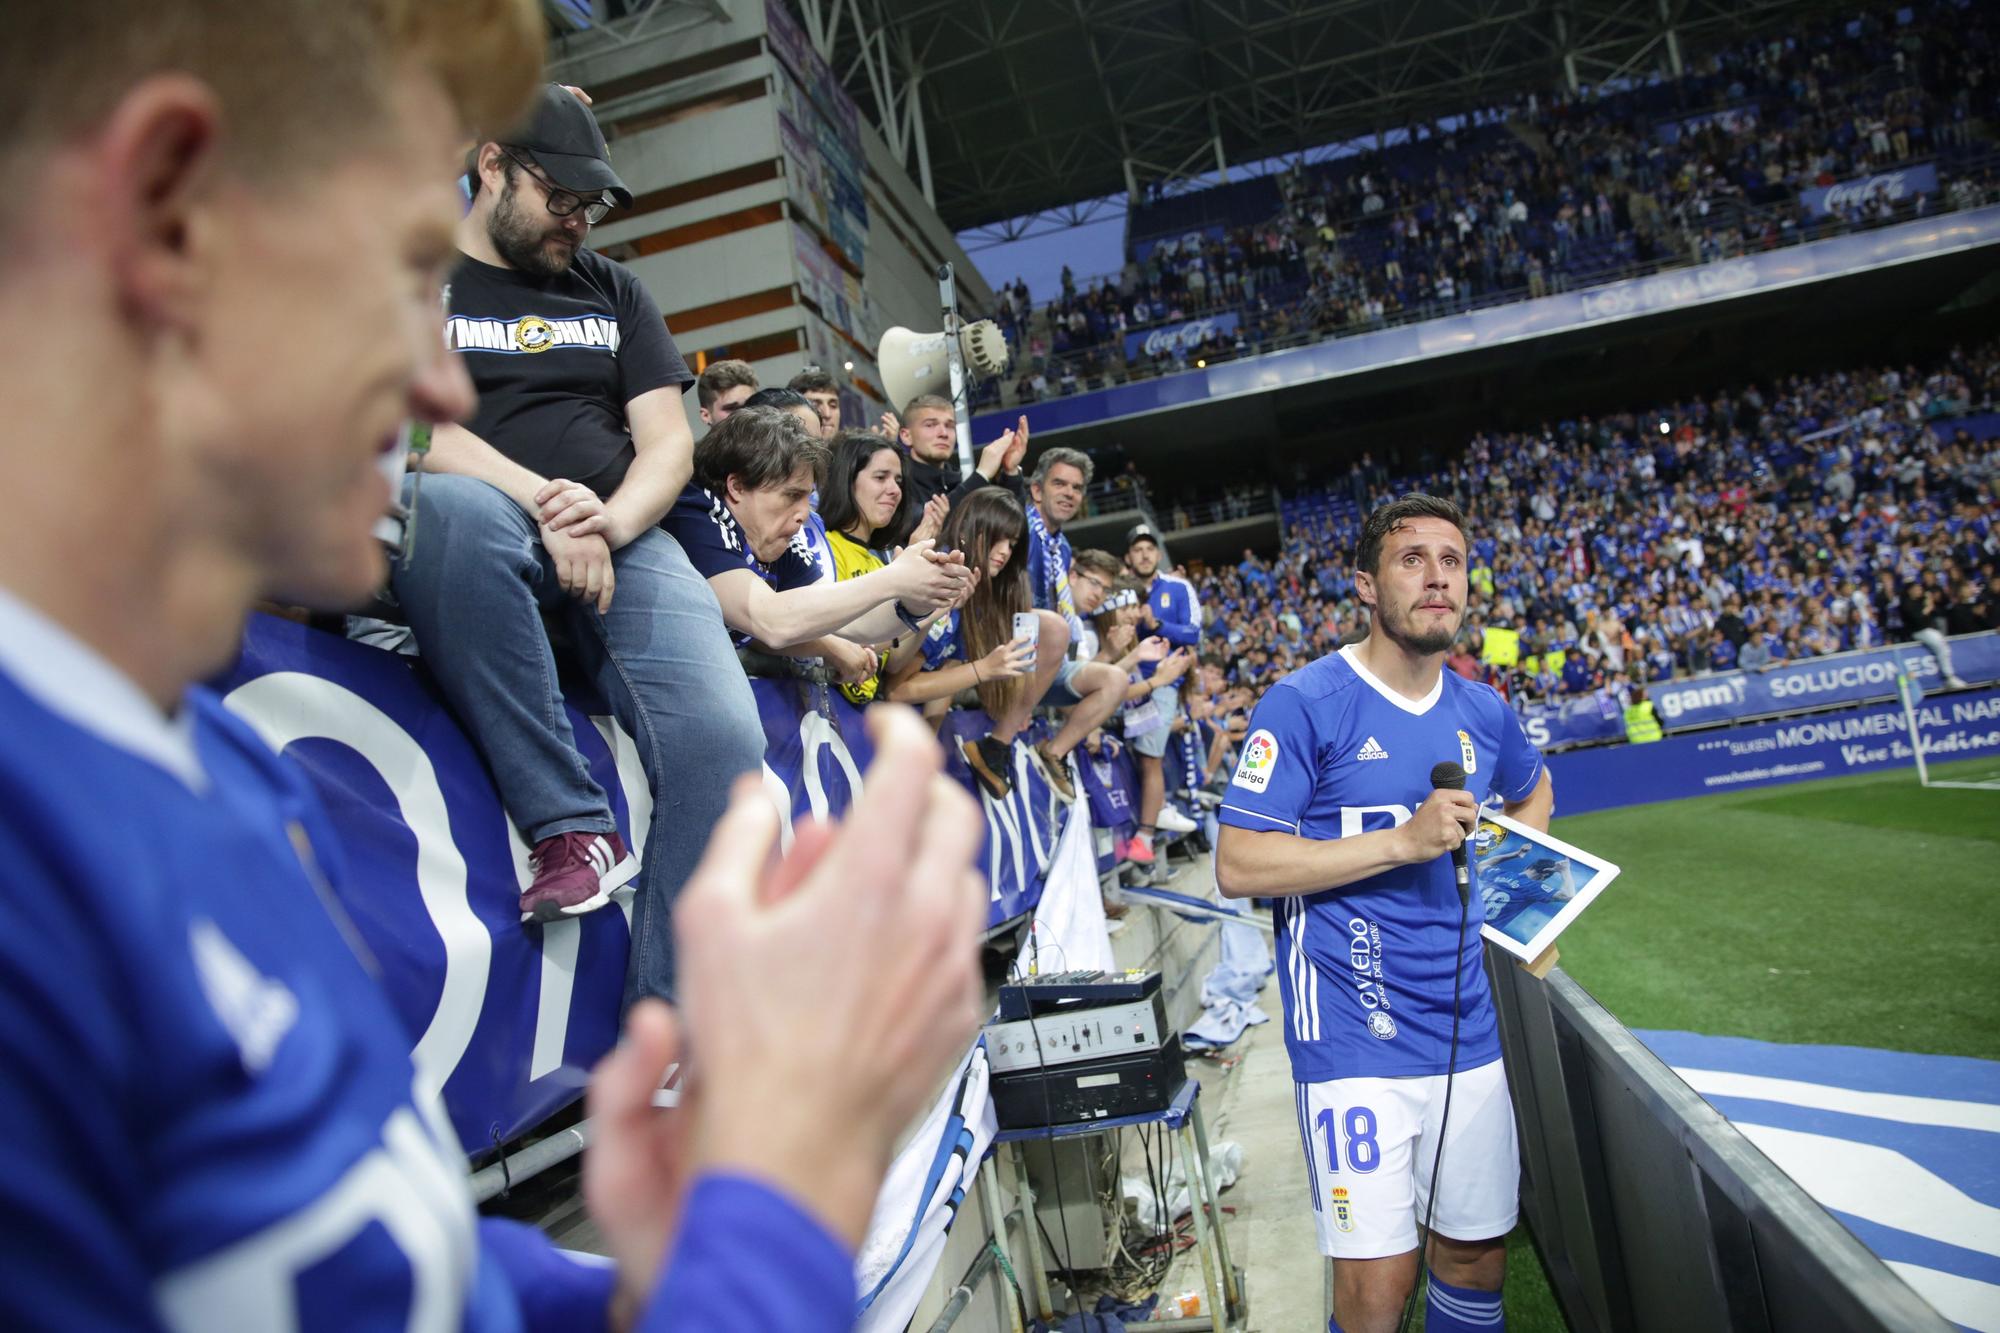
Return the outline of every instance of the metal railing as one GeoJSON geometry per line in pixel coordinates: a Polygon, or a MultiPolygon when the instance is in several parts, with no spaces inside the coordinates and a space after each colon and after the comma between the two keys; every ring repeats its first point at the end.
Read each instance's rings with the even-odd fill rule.
{"type": "Polygon", "coordinates": [[[1162,509],[1162,530],[1171,533],[1211,525],[1273,515],[1277,507],[1272,494],[1266,488],[1246,488],[1235,496],[1189,504],[1169,504],[1162,509]]]}

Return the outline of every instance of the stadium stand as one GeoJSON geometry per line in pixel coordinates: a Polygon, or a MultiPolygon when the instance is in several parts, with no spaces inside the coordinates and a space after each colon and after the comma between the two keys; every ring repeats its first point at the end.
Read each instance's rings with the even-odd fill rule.
{"type": "MultiPolygon", "coordinates": [[[[1921,639],[1955,686],[1947,638],[1999,627],[2000,342],[1980,344],[1926,365],[1825,372],[1526,431],[1479,433],[1444,464],[1361,458],[1284,501],[1280,554],[1194,572],[1183,654],[1144,654],[1145,585],[1126,578],[1092,629],[1127,678],[1128,708],[1072,751],[1036,754],[1060,719],[999,691],[975,672],[973,691],[930,699],[949,776],[979,795],[991,932],[1032,920],[1073,859],[1064,849],[1097,833],[1096,874],[1145,881],[1126,849],[1154,832],[1139,739],[1163,729],[1161,845],[1207,847],[1197,823],[1263,688],[1363,629],[1349,561],[1363,515],[1408,489],[1450,495],[1478,516],[1470,627],[1450,666],[1528,708],[1577,698],[1627,710],[1660,683],[1921,639]]],[[[1715,55],[1682,78],[1581,99],[1536,97],[1411,128],[1369,152],[1136,207],[1123,273],[1083,283],[1065,269],[1060,296],[1037,312],[1023,283],[1000,289],[999,315],[1022,354],[1020,380],[990,398],[1024,401],[1279,347],[1994,200],[1992,25],[1984,13],[1933,0],[1900,24],[1836,21],[1715,55]]],[[[510,1151],[578,1099],[577,1070],[615,1048],[627,950],[649,916],[607,881],[628,844],[666,868],[670,839],[698,852],[716,812],[679,808],[690,790],[720,796],[729,768],[672,757],[652,740],[647,704],[622,700],[617,644],[600,661],[558,632],[545,655],[535,598],[511,589],[565,756],[594,801],[585,834],[608,840],[590,864],[590,915],[521,901],[541,840],[505,789],[534,766],[487,745],[475,724],[501,710],[455,694],[440,644],[464,648],[493,626],[461,579],[433,589],[445,616],[422,654],[398,655],[284,620],[258,616],[234,665],[211,682],[226,708],[296,765],[331,808],[357,875],[325,888],[381,984],[464,1148],[491,1161],[479,1197],[512,1186],[510,1151]]],[[[858,703],[828,668],[751,660],[654,699],[696,697],[700,722],[727,717],[718,688],[737,694],[741,768],[759,763],[789,848],[799,826],[848,810],[871,751],[858,703]]],[[[879,1217],[857,1262],[857,1318],[902,1327],[941,1245],[992,1132],[983,1049],[970,1050],[892,1172],[930,1173],[913,1218],[879,1217]]],[[[793,467],[795,500],[763,529],[697,485],[680,515],[728,557],[702,572],[712,583],[790,560],[799,591],[832,589],[791,541],[807,487],[793,467]]],[[[1168,500],[1115,450],[1100,462],[1084,513],[1162,512],[1164,532],[1269,511],[1270,490],[1235,475],[1168,500]]],[[[711,448],[761,427],[746,362],[708,362],[697,393],[711,448]]],[[[968,663],[1029,605],[994,597],[1005,553],[966,612],[968,663]]],[[[950,637],[884,594],[865,645],[950,637]]],[[[430,481],[427,532],[448,531],[455,477],[430,481]]],[[[961,501],[952,523],[1013,503],[991,487],[961,501]]],[[[798,391],[837,399],[831,375],[794,378],[798,391]]],[[[533,556],[533,506],[508,515],[533,556]]],[[[999,547],[947,528],[959,551],[999,547]]],[[[1044,642],[1071,641],[1044,607],[1044,642]]],[[[424,559],[465,553],[437,535],[424,559]]],[[[654,515],[633,539],[661,543],[654,515]]],[[[575,115],[560,84],[546,95],[575,115]]]]}
{"type": "Polygon", "coordinates": [[[1126,264],[1118,274],[1080,280],[1069,271],[1038,312],[1023,282],[999,289],[996,315],[1023,356],[1007,402],[1030,402],[1244,355],[1742,254],[1987,202],[1995,198],[1993,30],[1986,14],[1942,0],[1913,8],[1906,23],[1843,16],[1713,54],[1676,79],[1573,96],[1535,96],[1393,131],[1371,150],[1138,205],[1129,217],[1126,264]]]}
{"type": "Polygon", "coordinates": [[[1413,489],[1451,496],[1479,517],[1471,574],[1476,600],[1453,669],[1493,684],[1521,706],[1581,695],[1628,704],[1648,685],[1735,667],[1767,667],[1916,638],[2000,628],[1994,590],[2000,543],[1994,488],[2000,473],[2000,343],[1960,350],[1928,368],[1876,366],[1795,378],[1617,414],[1562,420],[1529,432],[1481,433],[1444,464],[1394,477],[1372,460],[1284,502],[1285,546],[1273,561],[1246,552],[1241,564],[1202,573],[1199,583],[1233,682],[1260,688],[1327,651],[1363,625],[1348,563],[1364,512],[1388,496],[1413,489]]]}

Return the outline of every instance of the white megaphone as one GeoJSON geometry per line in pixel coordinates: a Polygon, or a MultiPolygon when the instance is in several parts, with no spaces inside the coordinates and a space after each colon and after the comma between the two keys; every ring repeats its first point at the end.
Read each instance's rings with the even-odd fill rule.
{"type": "MultiPolygon", "coordinates": [[[[888,328],[879,341],[877,359],[882,386],[894,411],[901,413],[912,399],[923,394],[951,395],[946,333],[918,333],[901,326],[888,328]]],[[[959,348],[968,371],[981,378],[994,378],[1004,373],[1011,359],[1004,335],[992,319],[965,324],[959,336],[959,348]]]]}

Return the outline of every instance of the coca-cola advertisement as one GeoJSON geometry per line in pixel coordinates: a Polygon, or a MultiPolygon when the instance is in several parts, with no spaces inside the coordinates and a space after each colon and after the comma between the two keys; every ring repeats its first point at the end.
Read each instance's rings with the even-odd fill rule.
{"type": "Polygon", "coordinates": [[[1934,195],[1939,185],[1935,163],[1924,162],[1847,180],[1828,186],[1800,191],[1800,203],[1811,217],[1819,219],[1835,212],[1852,213],[1869,205],[1878,195],[1892,205],[1902,205],[1919,194],[1934,195]]]}
{"type": "Polygon", "coordinates": [[[1150,359],[1163,353],[1170,354],[1199,345],[1212,336],[1233,336],[1240,321],[1239,313],[1233,310],[1182,322],[1170,323],[1126,333],[1125,353],[1128,360],[1138,357],[1150,359]]]}

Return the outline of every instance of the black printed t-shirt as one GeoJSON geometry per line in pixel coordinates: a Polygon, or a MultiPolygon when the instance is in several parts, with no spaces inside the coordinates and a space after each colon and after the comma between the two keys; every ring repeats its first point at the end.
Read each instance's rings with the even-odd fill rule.
{"type": "Polygon", "coordinates": [[[462,353],[479,395],[478,411],[466,427],[507,457],[540,475],[577,481],[608,498],[623,480],[634,454],[625,405],[643,393],[693,381],[655,302],[628,269],[592,251],[580,249],[567,273],[547,281],[461,255],[446,292],[446,346],[462,353]]]}
{"type": "MultiPolygon", "coordinates": [[[[775,561],[766,564],[755,557],[741,528],[723,499],[699,484],[688,485],[662,520],[662,526],[673,536],[701,576],[708,579],[735,569],[748,569],[779,591],[809,586],[820,581],[821,571],[805,543],[803,528],[775,561]]],[[[731,627],[732,638],[738,647],[750,642],[752,637],[731,627]]]]}

